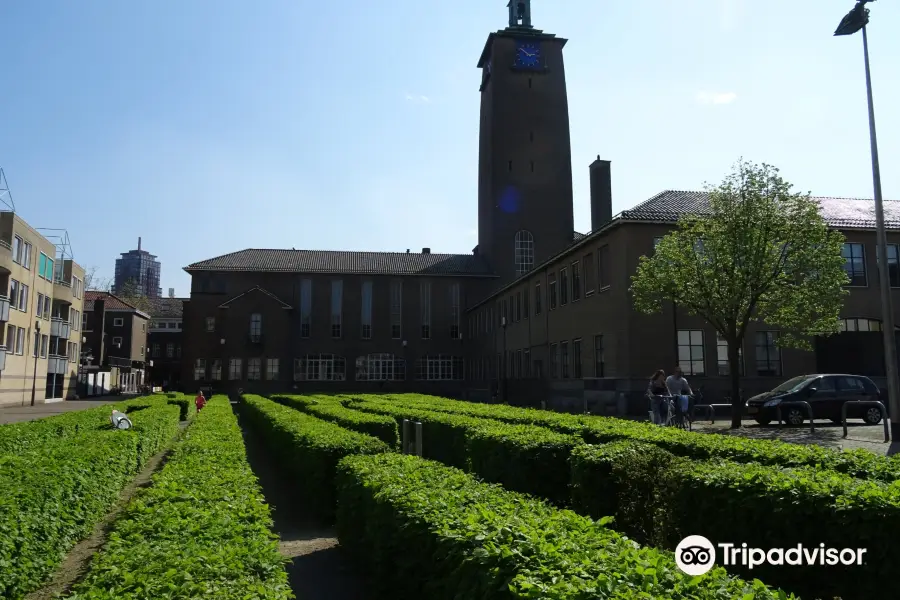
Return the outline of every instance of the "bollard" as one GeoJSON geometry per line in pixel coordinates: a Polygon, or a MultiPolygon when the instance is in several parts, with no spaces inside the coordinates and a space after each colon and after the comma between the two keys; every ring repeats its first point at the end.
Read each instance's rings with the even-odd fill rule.
{"type": "Polygon", "coordinates": [[[415,422],[415,454],[420,457],[424,456],[423,455],[423,426],[421,422],[415,422]]]}
{"type": "Polygon", "coordinates": [[[411,448],[413,444],[412,435],[413,431],[412,426],[412,421],[403,418],[401,437],[401,447],[403,455],[411,453],[411,448]]]}

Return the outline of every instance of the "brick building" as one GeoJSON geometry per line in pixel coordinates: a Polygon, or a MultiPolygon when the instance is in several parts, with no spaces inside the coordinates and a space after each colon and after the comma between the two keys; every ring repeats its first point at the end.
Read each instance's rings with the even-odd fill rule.
{"type": "Polygon", "coordinates": [[[149,385],[162,387],[167,390],[172,389],[181,389],[182,381],[183,305],[185,298],[163,298],[147,299],[151,318],[147,343],[148,353],[147,381],[149,385]]]}
{"type": "Polygon", "coordinates": [[[118,387],[127,392],[136,392],[144,382],[145,377],[148,328],[150,315],[111,293],[98,291],[86,291],[83,318],[84,356],[92,359],[84,366],[85,382],[93,390],[99,380],[105,383],[94,392],[85,395],[99,395],[108,388],[118,387]]]}

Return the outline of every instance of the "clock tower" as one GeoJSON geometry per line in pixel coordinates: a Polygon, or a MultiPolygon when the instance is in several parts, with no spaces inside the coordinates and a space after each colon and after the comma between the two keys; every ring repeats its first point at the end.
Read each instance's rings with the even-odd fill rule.
{"type": "Polygon", "coordinates": [[[489,35],[478,64],[482,71],[479,154],[478,253],[486,257],[503,285],[524,274],[572,243],[574,231],[571,152],[567,95],[562,51],[566,40],[536,29],[532,26],[530,0],[511,0],[509,4],[509,27],[489,35]]]}

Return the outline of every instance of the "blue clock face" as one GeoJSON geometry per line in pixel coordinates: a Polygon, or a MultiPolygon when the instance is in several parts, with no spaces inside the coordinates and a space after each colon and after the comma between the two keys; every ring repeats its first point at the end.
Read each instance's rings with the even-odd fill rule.
{"type": "Polygon", "coordinates": [[[521,41],[517,43],[516,54],[516,60],[515,64],[517,67],[533,69],[538,68],[542,65],[542,58],[539,44],[535,42],[527,42],[521,41]]]}

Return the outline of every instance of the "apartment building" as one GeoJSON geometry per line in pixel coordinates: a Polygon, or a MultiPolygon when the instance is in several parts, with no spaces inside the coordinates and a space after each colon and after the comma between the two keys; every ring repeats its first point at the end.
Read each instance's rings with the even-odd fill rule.
{"type": "MultiPolygon", "coordinates": [[[[85,351],[92,359],[84,366],[85,380],[88,389],[97,389],[98,380],[106,381],[110,387],[119,388],[124,392],[136,392],[145,381],[145,372],[147,364],[147,343],[150,315],[124,300],[108,292],[86,291],[85,298],[83,323],[85,351]]],[[[105,384],[99,388],[105,389],[105,384]]]]}
{"type": "Polygon", "coordinates": [[[0,321],[3,325],[3,344],[0,348],[0,406],[59,401],[75,395],[84,297],[84,270],[66,252],[10,210],[0,213],[0,289],[6,292],[0,299],[0,321]]]}

